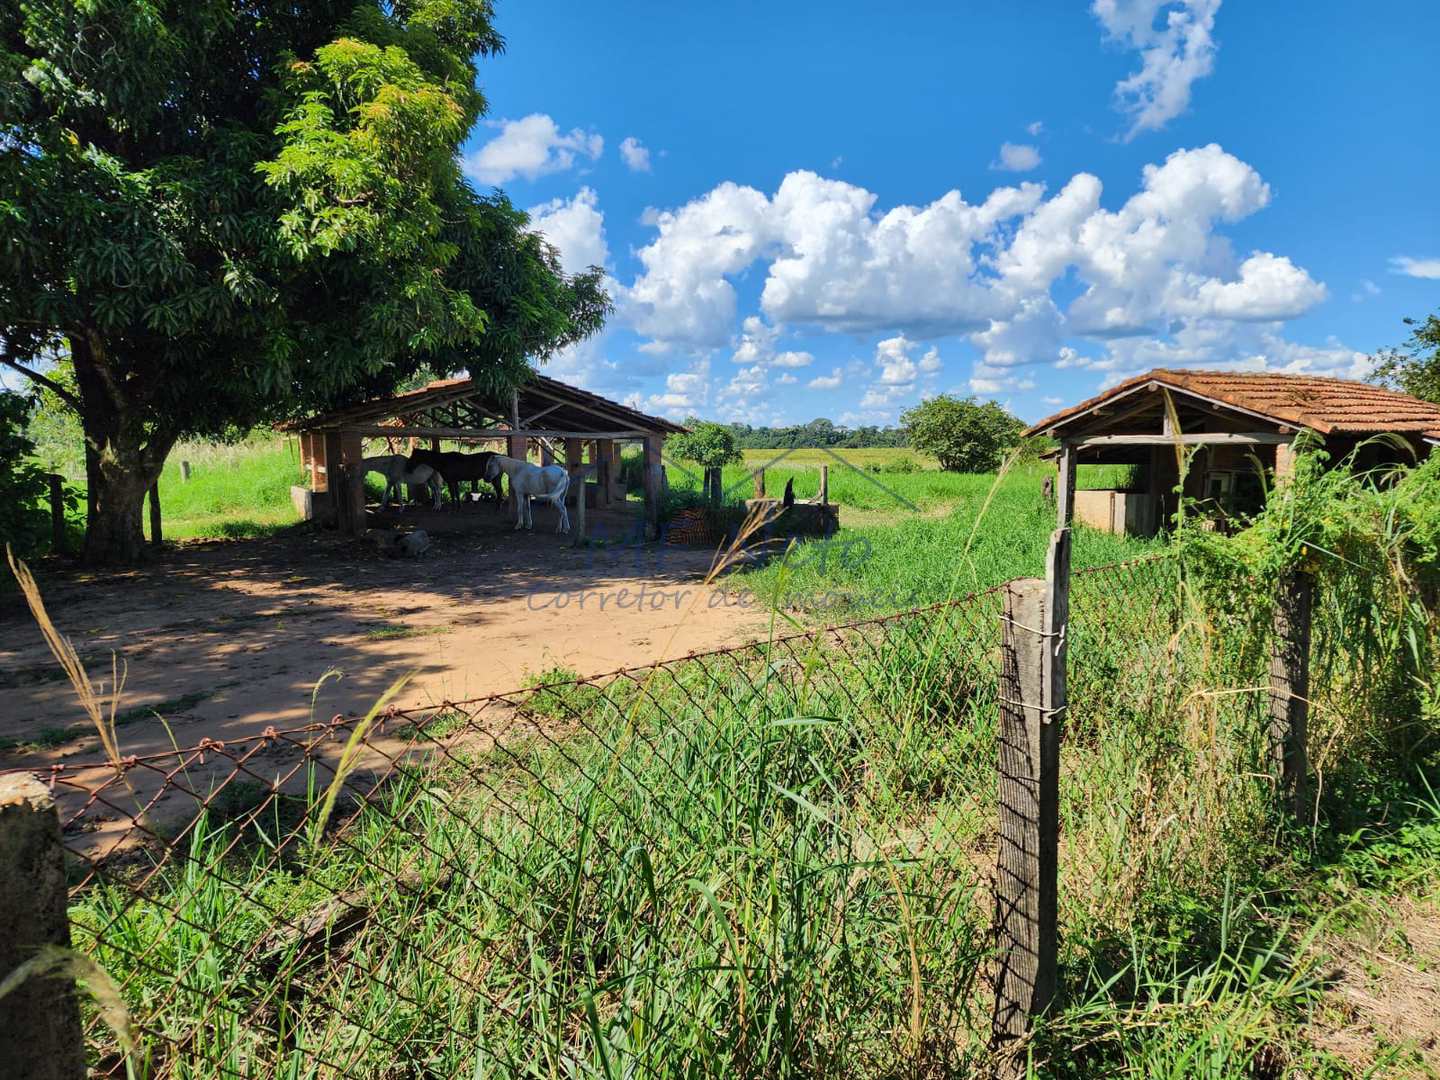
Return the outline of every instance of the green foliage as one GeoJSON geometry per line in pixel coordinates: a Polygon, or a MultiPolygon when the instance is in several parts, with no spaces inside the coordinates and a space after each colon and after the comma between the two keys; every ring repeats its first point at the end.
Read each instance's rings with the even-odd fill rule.
{"type": "Polygon", "coordinates": [[[998,467],[1006,451],[1017,444],[1024,425],[993,401],[979,404],[974,397],[958,398],[948,395],[941,395],[926,401],[903,414],[901,420],[912,446],[935,456],[946,470],[977,473],[990,472],[998,467]]]}
{"type": "Polygon", "coordinates": [[[717,468],[740,462],[743,458],[736,446],[732,432],[724,426],[716,423],[691,419],[687,424],[690,429],[688,433],[672,436],[668,441],[668,453],[677,458],[694,462],[704,468],[717,468]]]}
{"type": "Polygon", "coordinates": [[[903,447],[909,445],[903,429],[866,426],[851,428],[837,425],[827,418],[818,418],[807,423],[782,427],[754,426],[743,424],[726,425],[734,437],[736,446],[742,449],[855,448],[884,448],[903,447]]]}
{"type": "Polygon", "coordinates": [[[1372,380],[1416,397],[1433,402],[1440,402],[1440,318],[1433,314],[1426,317],[1422,322],[1407,318],[1403,322],[1413,329],[1410,338],[1399,347],[1382,352],[1374,358],[1377,362],[1371,376],[1372,380]]]}
{"type": "Polygon", "coordinates": [[[44,473],[35,463],[32,457],[34,446],[24,431],[32,403],[26,398],[12,391],[0,390],[0,547],[9,544],[19,556],[32,555],[48,546],[50,523],[48,504],[48,482],[44,473]]]}
{"type": "Polygon", "coordinates": [[[459,147],[485,108],[477,63],[501,48],[488,0],[235,5],[225,0],[55,4],[26,1],[0,11],[0,137],[12,151],[0,156],[0,325],[6,361],[28,367],[60,357],[60,390],[80,413],[91,450],[91,558],[129,558],[138,551],[140,500],[177,438],[227,438],[260,422],[390,391],[423,366],[444,374],[464,369],[501,387],[525,377],[529,362],[593,333],[609,311],[598,269],[569,278],[552,250],[502,194],[478,195],[460,174],[459,147]],[[73,47],[90,39],[106,42],[103,50],[73,47]]]}

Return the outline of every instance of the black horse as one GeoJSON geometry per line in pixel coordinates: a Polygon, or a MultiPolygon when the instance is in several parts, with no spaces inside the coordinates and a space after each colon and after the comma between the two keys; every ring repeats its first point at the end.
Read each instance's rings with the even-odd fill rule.
{"type": "MultiPolygon", "coordinates": [[[[452,502],[458,503],[460,498],[460,483],[466,480],[472,481],[472,490],[478,490],[478,484],[485,481],[486,466],[496,453],[489,451],[470,453],[416,449],[410,455],[408,460],[411,470],[421,464],[431,466],[445,483],[449,490],[452,502]]],[[[498,476],[493,482],[497,503],[503,503],[504,499],[501,481],[498,476]]]]}

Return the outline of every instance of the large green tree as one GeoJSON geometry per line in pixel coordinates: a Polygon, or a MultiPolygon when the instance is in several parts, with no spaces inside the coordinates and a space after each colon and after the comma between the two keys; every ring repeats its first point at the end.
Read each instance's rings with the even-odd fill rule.
{"type": "Polygon", "coordinates": [[[1411,328],[1411,337],[1399,347],[1382,352],[1375,357],[1376,366],[1372,375],[1373,380],[1416,397],[1440,403],[1440,318],[1433,314],[1421,321],[1406,318],[1404,323],[1411,328]]]}
{"type": "Polygon", "coordinates": [[[89,505],[86,556],[94,562],[141,558],[141,502],[176,439],[222,436],[255,423],[388,391],[416,370],[468,371],[501,386],[523,379],[528,363],[595,331],[610,308],[597,270],[567,278],[550,248],[501,194],[477,194],[460,174],[459,147],[487,106],[476,86],[477,62],[501,49],[489,0],[15,0],[0,6],[0,356],[76,408],[85,432],[89,505]],[[44,375],[56,363],[74,368],[63,381],[44,375]]]}
{"type": "Polygon", "coordinates": [[[1024,424],[993,401],[980,404],[972,397],[960,398],[941,394],[902,414],[901,421],[914,448],[934,455],[945,470],[968,472],[987,472],[997,468],[1005,452],[1016,445],[1024,428],[1024,424]]]}

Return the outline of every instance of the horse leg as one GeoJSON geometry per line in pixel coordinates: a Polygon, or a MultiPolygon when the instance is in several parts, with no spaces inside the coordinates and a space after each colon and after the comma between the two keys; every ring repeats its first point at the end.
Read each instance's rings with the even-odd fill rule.
{"type": "Polygon", "coordinates": [[[563,495],[555,501],[559,519],[557,527],[557,533],[569,534],[570,530],[570,522],[563,495]]]}

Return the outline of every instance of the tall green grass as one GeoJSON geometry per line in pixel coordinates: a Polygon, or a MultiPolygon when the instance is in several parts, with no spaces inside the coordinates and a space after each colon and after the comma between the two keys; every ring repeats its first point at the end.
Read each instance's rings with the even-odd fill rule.
{"type": "Polygon", "coordinates": [[[168,459],[159,481],[164,533],[169,538],[242,538],[267,534],[301,520],[291,501],[290,486],[304,482],[295,440],[267,438],[233,445],[181,444],[168,459]],[[181,460],[191,463],[190,480],[181,480],[181,460]]]}

